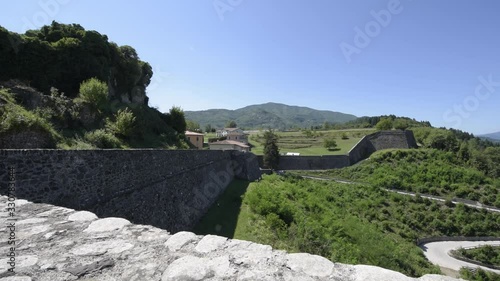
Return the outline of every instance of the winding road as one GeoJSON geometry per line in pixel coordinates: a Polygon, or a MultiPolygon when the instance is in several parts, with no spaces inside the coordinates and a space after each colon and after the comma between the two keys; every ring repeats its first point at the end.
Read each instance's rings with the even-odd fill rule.
{"type": "Polygon", "coordinates": [[[456,259],[450,256],[449,253],[451,250],[455,250],[461,247],[464,248],[477,247],[483,245],[500,246],[500,240],[496,241],[454,241],[434,242],[430,242],[425,244],[419,245],[423,250],[426,257],[430,262],[444,268],[451,269],[455,271],[459,271],[461,267],[470,267],[475,268],[479,267],[485,270],[491,271],[495,273],[500,274],[500,270],[497,270],[469,263],[456,259]]]}

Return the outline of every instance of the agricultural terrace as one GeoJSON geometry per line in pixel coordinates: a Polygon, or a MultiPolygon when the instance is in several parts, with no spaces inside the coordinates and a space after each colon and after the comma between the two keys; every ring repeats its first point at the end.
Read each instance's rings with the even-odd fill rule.
{"type": "MultiPolygon", "coordinates": [[[[289,131],[276,131],[275,133],[279,136],[278,145],[281,154],[284,154],[288,152],[300,153],[301,156],[328,155],[340,155],[345,154],[364,136],[373,133],[376,129],[348,129],[344,130],[311,130],[289,131]],[[324,145],[325,139],[334,139],[337,145],[335,149],[327,149],[324,145]]],[[[251,145],[251,150],[255,155],[263,155],[263,145],[264,141],[263,136],[264,131],[260,130],[253,131],[249,131],[250,133],[248,140],[251,145]]],[[[205,141],[209,138],[215,137],[214,133],[206,134],[205,141]]]]}

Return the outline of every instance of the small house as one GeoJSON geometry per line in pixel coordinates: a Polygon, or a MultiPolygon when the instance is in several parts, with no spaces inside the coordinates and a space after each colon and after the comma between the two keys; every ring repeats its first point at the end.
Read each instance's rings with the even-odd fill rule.
{"type": "Polygon", "coordinates": [[[216,131],[216,136],[219,137],[226,137],[228,134],[233,133],[233,134],[236,133],[242,134],[245,132],[239,128],[224,128],[216,131]]]}
{"type": "Polygon", "coordinates": [[[220,141],[209,143],[210,150],[236,150],[245,152],[249,152],[251,148],[247,145],[241,142],[232,140],[223,140],[225,141],[220,141]]]}
{"type": "Polygon", "coordinates": [[[188,131],[187,132],[186,130],[185,135],[188,140],[192,144],[198,149],[203,149],[204,138],[204,134],[188,131]]]}

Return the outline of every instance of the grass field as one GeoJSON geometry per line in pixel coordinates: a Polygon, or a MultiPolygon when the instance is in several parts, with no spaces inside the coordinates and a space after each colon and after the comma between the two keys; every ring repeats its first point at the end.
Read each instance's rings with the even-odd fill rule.
{"type": "MultiPolygon", "coordinates": [[[[278,146],[282,154],[289,152],[301,153],[299,155],[336,155],[345,154],[365,135],[373,133],[373,130],[365,129],[361,130],[341,130],[319,131],[310,131],[306,132],[302,131],[290,132],[277,132],[279,137],[278,142],[278,146]],[[333,150],[329,150],[324,147],[323,144],[325,138],[334,138],[337,143],[337,148],[333,150]]],[[[252,145],[252,152],[258,155],[263,155],[262,132],[256,132],[251,134],[250,133],[249,141],[252,145]]]]}
{"type": "MultiPolygon", "coordinates": [[[[375,129],[348,129],[346,130],[310,131],[275,132],[279,136],[278,145],[281,154],[292,152],[299,153],[303,156],[326,155],[338,155],[345,154],[365,135],[373,133],[375,129]],[[324,138],[334,138],[337,143],[337,149],[329,150],[323,146],[324,138]]],[[[250,131],[249,139],[248,140],[251,146],[251,152],[257,155],[263,155],[263,131],[250,131]]],[[[205,142],[208,142],[208,139],[216,137],[215,133],[207,133],[205,136],[205,142]]]]}

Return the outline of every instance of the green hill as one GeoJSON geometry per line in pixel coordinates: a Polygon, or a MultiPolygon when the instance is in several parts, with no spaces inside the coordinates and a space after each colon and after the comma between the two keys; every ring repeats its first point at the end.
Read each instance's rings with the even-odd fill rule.
{"type": "Polygon", "coordinates": [[[478,136],[479,138],[490,141],[494,143],[500,143],[500,132],[496,132],[494,133],[486,134],[478,136]]]}
{"type": "Polygon", "coordinates": [[[132,46],[119,46],[97,31],[87,30],[77,24],[61,24],[53,22],[36,30],[28,30],[24,35],[11,32],[0,26],[0,109],[0,148],[59,148],[80,149],[146,147],[188,147],[184,138],[185,124],[183,113],[179,108],[174,108],[168,113],[162,113],[148,106],[148,99],[146,89],[150,82],[153,72],[149,63],[141,60],[132,46]]]}
{"type": "Polygon", "coordinates": [[[499,140],[500,142],[500,132],[496,132],[494,133],[493,133],[481,135],[478,137],[484,138],[496,140],[499,140]]]}
{"type": "Polygon", "coordinates": [[[197,122],[203,127],[209,125],[216,127],[223,127],[229,121],[234,120],[239,127],[250,129],[251,128],[273,128],[278,129],[301,128],[308,128],[312,126],[321,126],[324,122],[335,123],[343,123],[354,120],[358,117],[353,115],[344,113],[324,110],[316,110],[308,107],[292,106],[276,103],[265,103],[267,104],[252,105],[242,108],[234,110],[220,109],[213,109],[202,111],[185,111],[186,120],[187,119],[197,122]]]}

